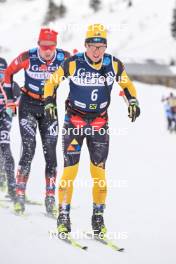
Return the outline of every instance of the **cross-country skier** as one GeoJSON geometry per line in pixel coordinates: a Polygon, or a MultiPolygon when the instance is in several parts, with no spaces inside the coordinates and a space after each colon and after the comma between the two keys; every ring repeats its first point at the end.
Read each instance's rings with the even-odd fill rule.
{"type": "MultiPolygon", "coordinates": [[[[0,171],[1,175],[0,178],[0,184],[2,188],[5,183],[7,178],[8,194],[13,201],[15,198],[15,186],[14,165],[14,159],[13,159],[10,147],[10,132],[12,123],[12,119],[13,117],[16,113],[16,106],[14,103],[10,104],[7,104],[6,94],[5,93],[3,87],[4,77],[4,73],[7,67],[7,63],[5,59],[4,58],[0,58],[0,152],[1,166],[0,171]]],[[[20,89],[17,83],[13,82],[12,85],[12,93],[14,97],[14,102],[19,97],[20,93],[20,89]]]]}
{"type": "Polygon", "coordinates": [[[164,97],[162,98],[162,102],[166,103],[164,105],[165,114],[167,121],[167,129],[171,132],[176,131],[176,97],[172,92],[168,95],[170,96],[164,97]]]}
{"type": "Polygon", "coordinates": [[[22,142],[22,152],[16,177],[16,200],[14,208],[17,213],[22,213],[25,209],[25,192],[29,174],[30,173],[31,163],[34,156],[36,145],[36,136],[37,126],[38,126],[42,142],[44,157],[45,155],[46,167],[45,171],[46,187],[45,205],[47,213],[52,215],[56,213],[55,202],[55,186],[57,162],[56,157],[56,147],[58,135],[58,127],[57,112],[52,116],[45,115],[44,110],[43,91],[44,83],[50,76],[69,55],[69,53],[61,49],[57,49],[57,32],[48,28],[42,28],[39,35],[37,48],[33,48],[20,54],[17,58],[15,58],[6,70],[4,89],[7,94],[8,100],[13,99],[11,92],[11,83],[14,74],[23,69],[25,76],[24,86],[22,89],[22,94],[19,106],[19,123],[22,142]]]}
{"type": "Polygon", "coordinates": [[[86,52],[82,53],[78,53],[63,62],[59,68],[50,78],[46,83],[44,89],[45,107],[45,111],[52,116],[54,115],[56,106],[56,97],[55,90],[58,87],[63,76],[69,78],[69,84],[70,90],[68,98],[66,102],[66,113],[65,118],[63,139],[64,161],[64,171],[60,182],[59,191],[59,214],[57,222],[58,232],[71,232],[70,217],[70,206],[72,198],[73,188],[73,183],[76,177],[78,169],[82,145],[85,138],[90,155],[90,170],[93,181],[93,204],[92,227],[96,235],[100,233],[106,233],[106,229],[103,216],[107,194],[107,190],[105,174],[105,165],[108,154],[109,145],[108,124],[108,115],[107,111],[110,103],[110,95],[114,81],[118,83],[123,89],[129,104],[128,108],[130,120],[134,122],[140,113],[139,105],[136,96],[136,90],[133,84],[130,80],[121,61],[110,54],[105,53],[107,46],[107,32],[103,25],[97,24],[89,26],[86,36],[85,43],[86,52]],[[79,129],[80,133],[74,133],[75,128],[79,129]]]}

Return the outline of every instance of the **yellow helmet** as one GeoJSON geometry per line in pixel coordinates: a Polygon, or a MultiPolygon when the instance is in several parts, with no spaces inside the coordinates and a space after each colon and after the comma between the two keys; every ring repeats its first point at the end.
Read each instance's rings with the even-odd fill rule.
{"type": "Polygon", "coordinates": [[[89,25],[86,33],[86,38],[85,42],[88,43],[102,43],[107,44],[107,31],[105,27],[101,24],[91,24],[93,25],[89,25]]]}

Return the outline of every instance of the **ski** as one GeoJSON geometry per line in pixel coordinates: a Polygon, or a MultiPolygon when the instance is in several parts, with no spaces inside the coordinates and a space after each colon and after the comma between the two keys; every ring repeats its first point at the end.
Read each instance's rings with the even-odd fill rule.
{"type": "Polygon", "coordinates": [[[73,238],[72,237],[69,233],[63,233],[59,235],[57,231],[53,233],[52,232],[52,237],[53,235],[55,236],[60,240],[58,241],[62,241],[74,247],[74,248],[78,248],[86,251],[88,248],[87,246],[83,246],[83,245],[79,243],[73,238]]]}
{"type": "Polygon", "coordinates": [[[84,250],[86,250],[89,248],[86,246],[84,246],[79,243],[74,239],[72,238],[70,234],[64,234],[65,238],[63,238],[59,237],[59,234],[58,237],[61,241],[65,241],[64,242],[69,244],[74,247],[77,248],[84,250]]]}
{"type": "Polygon", "coordinates": [[[10,209],[11,213],[15,215],[16,216],[18,216],[26,218],[26,217],[29,215],[24,212],[23,213],[21,212],[17,213],[19,212],[17,212],[13,209],[12,209],[10,205],[5,204],[4,202],[0,201],[0,208],[6,209],[10,209]]]}
{"type": "Polygon", "coordinates": [[[10,199],[0,199],[0,203],[4,204],[2,203],[9,203],[7,204],[14,202],[10,199]]]}
{"type": "MultiPolygon", "coordinates": [[[[41,202],[37,201],[26,198],[26,199],[25,203],[31,205],[36,205],[41,206],[44,204],[41,202]]],[[[0,199],[0,202],[13,202],[10,198],[10,197],[11,196],[7,195],[2,199],[0,199]]]]}
{"type": "Polygon", "coordinates": [[[0,202],[0,208],[9,208],[9,206],[5,204],[1,201],[0,202]]]}
{"type": "Polygon", "coordinates": [[[29,215],[30,214],[28,214],[24,212],[17,212],[13,210],[11,210],[11,213],[14,215],[18,217],[23,217],[21,218],[27,219],[29,215]]]}
{"type": "Polygon", "coordinates": [[[1,182],[0,187],[0,191],[4,193],[5,192],[7,191],[7,185],[6,184],[2,184],[1,182]]]}
{"type": "Polygon", "coordinates": [[[99,242],[107,246],[113,250],[122,252],[123,250],[124,252],[124,248],[119,247],[118,245],[111,240],[109,239],[105,236],[102,237],[96,236],[92,233],[86,232],[83,233],[85,234],[89,237],[90,237],[98,242],[99,242]]]}
{"type": "Polygon", "coordinates": [[[43,203],[38,201],[27,199],[26,199],[25,203],[31,205],[35,205],[42,206],[43,204],[43,203]]]}

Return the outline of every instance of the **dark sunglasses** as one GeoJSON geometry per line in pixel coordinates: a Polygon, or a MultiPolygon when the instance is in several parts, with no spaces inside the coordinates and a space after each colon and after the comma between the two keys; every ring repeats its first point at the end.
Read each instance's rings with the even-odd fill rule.
{"type": "Polygon", "coordinates": [[[56,49],[56,45],[40,45],[40,48],[45,51],[48,50],[54,51],[56,49]]]}

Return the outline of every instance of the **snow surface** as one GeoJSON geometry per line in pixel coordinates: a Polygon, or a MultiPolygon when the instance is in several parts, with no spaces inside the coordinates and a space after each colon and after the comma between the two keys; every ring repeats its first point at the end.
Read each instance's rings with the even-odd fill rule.
{"type": "MultiPolygon", "coordinates": [[[[108,263],[135,264],[141,263],[146,264],[174,264],[176,260],[175,250],[175,237],[176,233],[175,224],[176,220],[175,207],[175,174],[173,173],[176,153],[175,144],[175,134],[169,134],[166,130],[166,125],[161,97],[169,92],[165,87],[144,85],[136,82],[142,111],[141,117],[133,124],[128,121],[126,106],[121,97],[119,97],[117,87],[113,89],[112,102],[109,112],[111,129],[118,131],[118,135],[111,136],[110,152],[107,164],[107,177],[110,184],[114,182],[116,186],[109,188],[105,218],[106,224],[110,232],[115,232],[119,235],[118,243],[127,250],[123,253],[117,253],[93,241],[79,240],[90,247],[88,252],[83,252],[55,239],[50,239],[48,232],[54,230],[56,226],[56,221],[47,218],[42,214],[46,211],[42,206],[26,206],[27,218],[22,218],[13,215],[9,209],[0,209],[0,225],[1,263],[5,264],[12,263],[49,263],[95,263],[100,262],[104,264],[108,263]],[[124,233],[127,238],[123,239],[124,233]]],[[[90,187],[80,187],[76,186],[74,193],[72,214],[72,231],[90,230],[90,224],[92,209],[91,191],[90,187]]],[[[31,199],[44,200],[44,161],[42,156],[41,143],[38,136],[36,152],[28,185],[28,195],[31,199]]],[[[88,152],[84,144],[81,159],[79,173],[77,179],[78,184],[90,180],[88,152]]],[[[17,121],[17,117],[13,122],[12,137],[12,147],[16,163],[18,162],[20,146],[20,140],[17,121]]],[[[64,109],[63,102],[68,91],[67,84],[63,83],[58,92],[59,97],[58,104],[60,120],[60,126],[62,126],[64,109]]],[[[58,146],[58,178],[61,174],[63,163],[61,141],[61,134],[58,146]]]]}

